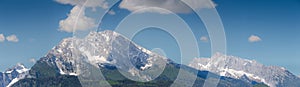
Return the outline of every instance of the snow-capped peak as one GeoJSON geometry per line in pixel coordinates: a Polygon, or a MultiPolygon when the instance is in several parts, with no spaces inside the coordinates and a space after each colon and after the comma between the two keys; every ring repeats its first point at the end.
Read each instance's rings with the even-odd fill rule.
{"type": "Polygon", "coordinates": [[[13,71],[17,71],[19,73],[23,73],[29,70],[29,69],[26,68],[23,64],[19,63],[18,63],[12,68],[10,68],[5,71],[5,73],[12,73],[13,71]]]}
{"type": "Polygon", "coordinates": [[[18,73],[23,73],[28,71],[30,69],[28,69],[23,65],[24,64],[18,63],[15,68],[18,73]]]}
{"type": "Polygon", "coordinates": [[[3,74],[1,79],[0,77],[0,81],[4,81],[1,83],[0,82],[0,87],[9,87],[13,85],[15,83],[21,79],[25,78],[26,75],[28,75],[29,68],[28,70],[23,64],[19,63],[16,64],[16,65],[11,68],[7,69],[3,74]]]}
{"type": "Polygon", "coordinates": [[[233,56],[228,56],[221,53],[216,53],[210,58],[196,58],[188,65],[190,66],[197,69],[210,71],[218,74],[222,76],[230,77],[239,79],[240,78],[245,75],[246,76],[253,81],[262,82],[272,87],[275,87],[280,86],[285,84],[287,83],[283,80],[291,79],[296,80],[294,79],[299,80],[299,78],[295,76],[282,67],[272,66],[265,66],[253,60],[250,60],[237,57],[233,56]]]}
{"type": "MultiPolygon", "coordinates": [[[[86,37],[82,38],[67,38],[63,40],[49,52],[43,60],[46,61],[50,61],[53,65],[57,66],[61,74],[73,75],[77,75],[83,71],[74,69],[78,68],[75,62],[78,60],[87,62],[97,67],[105,67],[106,65],[110,65],[118,67],[125,71],[134,70],[146,70],[160,62],[159,58],[162,58],[163,60],[167,60],[167,58],[163,57],[144,48],[136,44],[129,39],[113,31],[106,30],[101,32],[90,32],[86,37]],[[132,64],[134,66],[127,66],[132,64]],[[137,69],[131,69],[135,67],[137,69]]],[[[133,75],[140,75],[140,72],[134,71],[133,75]]],[[[148,78],[150,77],[145,77],[148,78]]]]}

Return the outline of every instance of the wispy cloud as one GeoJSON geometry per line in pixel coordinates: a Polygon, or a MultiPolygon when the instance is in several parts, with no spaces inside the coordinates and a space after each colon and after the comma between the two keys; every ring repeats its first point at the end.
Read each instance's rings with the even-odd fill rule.
{"type": "Polygon", "coordinates": [[[258,36],[254,35],[251,35],[248,39],[249,42],[258,42],[263,40],[258,36]]]}
{"type": "Polygon", "coordinates": [[[29,62],[34,63],[36,63],[36,59],[35,58],[31,58],[30,60],[29,58],[29,62]]]}
{"type": "Polygon", "coordinates": [[[208,42],[209,40],[209,38],[205,36],[201,36],[200,39],[202,42],[208,42]]]}
{"type": "Polygon", "coordinates": [[[0,34],[0,42],[4,42],[5,40],[5,36],[2,34],[0,34]]]}
{"type": "Polygon", "coordinates": [[[7,41],[12,42],[18,42],[19,40],[16,35],[12,34],[14,35],[11,35],[6,37],[7,41]]]}
{"type": "Polygon", "coordinates": [[[115,15],[116,14],[115,11],[111,10],[108,12],[110,15],[115,15]]]}

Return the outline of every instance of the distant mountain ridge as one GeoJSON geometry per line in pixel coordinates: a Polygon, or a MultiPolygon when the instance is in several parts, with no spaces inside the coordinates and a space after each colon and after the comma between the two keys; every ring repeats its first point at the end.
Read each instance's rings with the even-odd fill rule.
{"type": "Polygon", "coordinates": [[[249,60],[233,56],[228,56],[221,53],[216,53],[215,55],[210,58],[195,58],[191,64],[188,65],[199,70],[205,70],[210,71],[214,73],[216,73],[222,76],[230,77],[238,79],[241,78],[246,77],[253,81],[262,82],[267,84],[272,87],[299,87],[300,85],[300,78],[294,75],[283,67],[271,66],[266,66],[257,62],[253,60],[249,60]]]}
{"type": "MultiPolygon", "coordinates": [[[[189,74],[185,78],[181,78],[180,81],[184,81],[178,85],[184,86],[187,84],[194,84],[193,87],[198,87],[203,85],[206,79],[213,79],[211,80],[221,79],[217,87],[253,87],[251,86],[265,87],[264,83],[258,83],[247,78],[237,79],[227,77],[215,78],[206,78],[206,76],[209,72],[212,75],[219,76],[207,71],[200,71],[185,65],[178,64],[169,59],[159,55],[137,45],[128,39],[121,35],[115,32],[111,31],[103,31],[101,32],[91,32],[89,35],[82,39],[74,38],[67,38],[63,40],[49,52],[46,56],[41,58],[28,72],[29,73],[25,75],[24,79],[20,79],[19,81],[12,85],[13,87],[26,86],[33,86],[46,87],[50,86],[71,87],[80,87],[84,85],[79,81],[82,73],[86,72],[79,64],[84,62],[89,64],[85,66],[90,66],[93,71],[97,72],[101,71],[103,74],[107,82],[114,87],[121,87],[119,86],[127,87],[138,86],[157,87],[157,86],[161,87],[170,86],[174,81],[177,77],[180,68],[184,68],[184,73],[189,74]],[[150,75],[143,75],[145,74],[137,70],[150,71],[154,69],[163,69],[161,61],[165,61],[166,65],[162,74],[157,77],[150,75]],[[139,77],[146,81],[153,80],[149,82],[136,82],[129,79],[123,76],[118,70],[119,69],[124,72],[133,77],[139,77]],[[197,77],[195,83],[191,83],[189,75],[197,77]],[[129,64],[133,64],[133,66],[128,66],[129,64]],[[194,71],[199,72],[194,74],[194,71]]],[[[95,83],[102,83],[102,80],[98,80],[101,81],[95,83]]]]}
{"type": "Polygon", "coordinates": [[[13,84],[19,80],[24,78],[27,73],[28,73],[29,69],[26,68],[23,64],[19,63],[13,67],[8,69],[4,72],[0,72],[0,87],[4,87],[13,85],[13,84]]]}

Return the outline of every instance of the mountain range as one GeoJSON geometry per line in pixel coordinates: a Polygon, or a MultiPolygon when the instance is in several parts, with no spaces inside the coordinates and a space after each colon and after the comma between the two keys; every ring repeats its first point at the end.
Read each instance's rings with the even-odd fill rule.
{"type": "Polygon", "coordinates": [[[299,86],[299,78],[291,73],[287,70],[281,67],[265,66],[256,62],[236,57],[223,55],[220,53],[215,54],[212,58],[197,58],[188,65],[179,64],[169,59],[154,52],[152,52],[136,44],[122,35],[112,31],[107,30],[100,32],[92,32],[84,38],[65,38],[56,46],[51,49],[44,57],[40,58],[31,69],[17,68],[9,69],[12,70],[17,71],[17,75],[6,73],[0,73],[4,79],[0,79],[1,82],[0,87],[10,86],[15,87],[50,87],[48,86],[62,87],[100,86],[99,85],[105,86],[122,87],[142,86],[151,87],[160,87],[171,86],[175,81],[179,81],[180,85],[175,83],[176,86],[192,86],[197,87],[202,86],[206,83],[211,83],[206,81],[215,81],[220,80],[217,86],[220,87],[267,87],[267,85],[274,87],[295,87],[299,86]],[[186,76],[183,78],[177,78],[180,69],[182,69],[186,76]],[[196,77],[195,82],[188,78],[196,77]],[[221,58],[222,61],[214,61],[217,60],[221,60],[217,58],[221,58]],[[213,76],[207,77],[208,74],[213,76]],[[22,72],[18,72],[18,71],[22,70],[22,72]]]}
{"type": "Polygon", "coordinates": [[[219,75],[238,79],[241,78],[246,77],[253,81],[262,82],[272,87],[296,87],[300,86],[300,78],[294,75],[283,67],[273,66],[266,66],[257,62],[258,61],[253,60],[249,60],[233,56],[228,56],[221,53],[217,53],[210,58],[195,58],[191,64],[188,65],[199,70],[206,70],[211,72],[216,73],[219,75]]]}

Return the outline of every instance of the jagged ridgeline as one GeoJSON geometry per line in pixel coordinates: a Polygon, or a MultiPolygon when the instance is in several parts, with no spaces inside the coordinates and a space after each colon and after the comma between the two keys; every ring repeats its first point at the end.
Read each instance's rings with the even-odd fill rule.
{"type": "Polygon", "coordinates": [[[81,72],[77,70],[78,66],[76,62],[78,61],[72,52],[77,51],[83,54],[79,55],[81,61],[86,61],[95,72],[102,72],[102,73],[106,80],[99,81],[95,83],[102,83],[106,81],[113,87],[167,87],[174,83],[174,81],[177,77],[179,69],[183,69],[183,73],[185,73],[185,78],[179,79],[184,83],[174,85],[184,86],[184,84],[193,84],[194,87],[201,87],[207,79],[211,81],[215,81],[220,80],[218,87],[266,87],[266,85],[262,83],[251,83],[240,79],[236,79],[228,77],[216,78],[220,76],[216,75],[207,71],[200,71],[185,65],[178,64],[169,59],[159,55],[137,45],[128,39],[117,33],[112,31],[104,31],[102,32],[91,32],[87,37],[83,39],[69,38],[64,39],[61,43],[56,46],[44,57],[39,60],[31,69],[26,77],[21,79],[12,86],[15,87],[81,87],[82,85],[79,78],[81,72]],[[156,78],[149,76],[142,76],[140,72],[134,71],[136,69],[144,71],[153,69],[157,68],[161,68],[157,63],[159,59],[166,61],[166,65],[162,73],[156,78]],[[122,75],[119,70],[129,73],[129,75],[138,76],[147,80],[154,79],[147,82],[139,82],[131,80],[122,75]],[[71,44],[74,42],[81,46],[79,48],[74,50],[71,44]],[[195,83],[191,83],[189,76],[193,76],[197,77],[195,83]],[[119,67],[130,63],[134,65],[126,68],[119,67]],[[211,78],[206,78],[206,75],[209,73],[212,75],[211,78]],[[123,53],[128,53],[129,51],[129,56],[122,56],[123,53]],[[121,49],[123,48],[129,45],[129,49],[121,49]],[[90,51],[92,47],[93,52],[90,51]]]}
{"type": "Polygon", "coordinates": [[[217,73],[222,76],[234,78],[239,79],[243,79],[250,82],[251,81],[262,82],[272,87],[300,87],[300,78],[294,75],[286,69],[282,67],[276,66],[266,66],[254,60],[250,60],[233,56],[229,56],[219,53],[214,54],[211,58],[195,58],[189,65],[189,66],[199,70],[206,70],[215,73],[217,73]]]}

